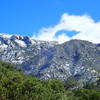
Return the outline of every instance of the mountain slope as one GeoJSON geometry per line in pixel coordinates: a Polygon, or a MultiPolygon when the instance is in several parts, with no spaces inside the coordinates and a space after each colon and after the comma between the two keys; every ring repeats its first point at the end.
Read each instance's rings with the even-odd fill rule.
{"type": "Polygon", "coordinates": [[[95,81],[99,77],[100,67],[100,45],[94,44],[90,42],[86,41],[78,40],[73,40],[66,42],[62,44],[58,44],[57,42],[50,42],[34,40],[34,39],[25,36],[11,35],[6,35],[6,36],[1,34],[0,37],[0,59],[4,61],[12,63],[12,64],[20,66],[24,71],[27,74],[35,75],[41,79],[56,79],[65,80],[69,77],[73,77],[78,80],[82,80],[84,82],[91,81],[95,81]]]}

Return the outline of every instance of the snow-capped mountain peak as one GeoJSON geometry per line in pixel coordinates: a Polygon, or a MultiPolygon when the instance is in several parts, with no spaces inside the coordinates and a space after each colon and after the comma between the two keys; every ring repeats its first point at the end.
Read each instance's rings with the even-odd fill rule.
{"type": "Polygon", "coordinates": [[[12,35],[5,33],[0,33],[0,37],[2,37],[8,39],[12,36],[12,35]]]}
{"type": "Polygon", "coordinates": [[[57,44],[57,42],[48,42],[44,41],[36,40],[32,38],[27,36],[16,35],[2,34],[1,32],[0,37],[0,44],[2,45],[2,49],[3,47],[6,48],[10,46],[15,47],[13,46],[27,47],[34,45],[38,45],[48,43],[46,44],[53,45],[57,44]]]}

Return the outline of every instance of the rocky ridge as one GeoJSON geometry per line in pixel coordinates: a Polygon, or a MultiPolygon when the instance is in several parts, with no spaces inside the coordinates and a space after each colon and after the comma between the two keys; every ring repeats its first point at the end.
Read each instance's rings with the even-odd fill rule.
{"type": "Polygon", "coordinates": [[[39,78],[44,80],[49,79],[54,79],[67,80],[67,78],[72,77],[73,77],[78,80],[80,80],[84,82],[97,80],[100,75],[100,44],[94,44],[90,42],[81,40],[71,40],[66,42],[62,44],[58,44],[57,42],[51,42],[35,40],[32,38],[26,36],[12,35],[4,34],[0,34],[0,59],[4,61],[9,62],[15,65],[15,66],[19,66],[26,74],[30,74],[39,77],[39,78]]]}

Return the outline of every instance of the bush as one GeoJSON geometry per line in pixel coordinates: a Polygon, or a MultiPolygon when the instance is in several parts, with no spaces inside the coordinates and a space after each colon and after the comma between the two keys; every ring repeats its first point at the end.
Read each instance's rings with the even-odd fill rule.
{"type": "MultiPolygon", "coordinates": [[[[69,78],[65,85],[62,81],[56,80],[52,80],[42,81],[35,77],[28,76],[24,75],[22,71],[21,70],[16,68],[9,64],[8,63],[0,62],[0,100],[100,100],[100,94],[99,90],[92,89],[92,85],[88,84],[84,88],[80,89],[72,90],[69,89],[73,87],[78,84],[77,83],[76,80],[69,78]]],[[[99,84],[100,82],[98,82],[98,86],[94,86],[96,87],[100,86],[99,84]]]]}

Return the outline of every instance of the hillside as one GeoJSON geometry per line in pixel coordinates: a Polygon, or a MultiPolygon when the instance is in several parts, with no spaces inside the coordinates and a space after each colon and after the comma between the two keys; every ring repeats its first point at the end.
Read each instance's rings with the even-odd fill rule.
{"type": "Polygon", "coordinates": [[[12,35],[5,34],[1,34],[0,37],[0,60],[14,64],[15,66],[19,66],[24,72],[25,73],[31,75],[36,76],[43,80],[50,79],[57,79],[65,81],[66,80],[70,77],[73,77],[78,80],[82,80],[84,82],[92,82],[97,80],[100,74],[99,75],[100,69],[100,45],[98,44],[94,44],[90,42],[86,41],[78,40],[73,40],[66,42],[62,44],[58,44],[57,42],[51,42],[35,40],[31,38],[26,36],[12,35]]]}

